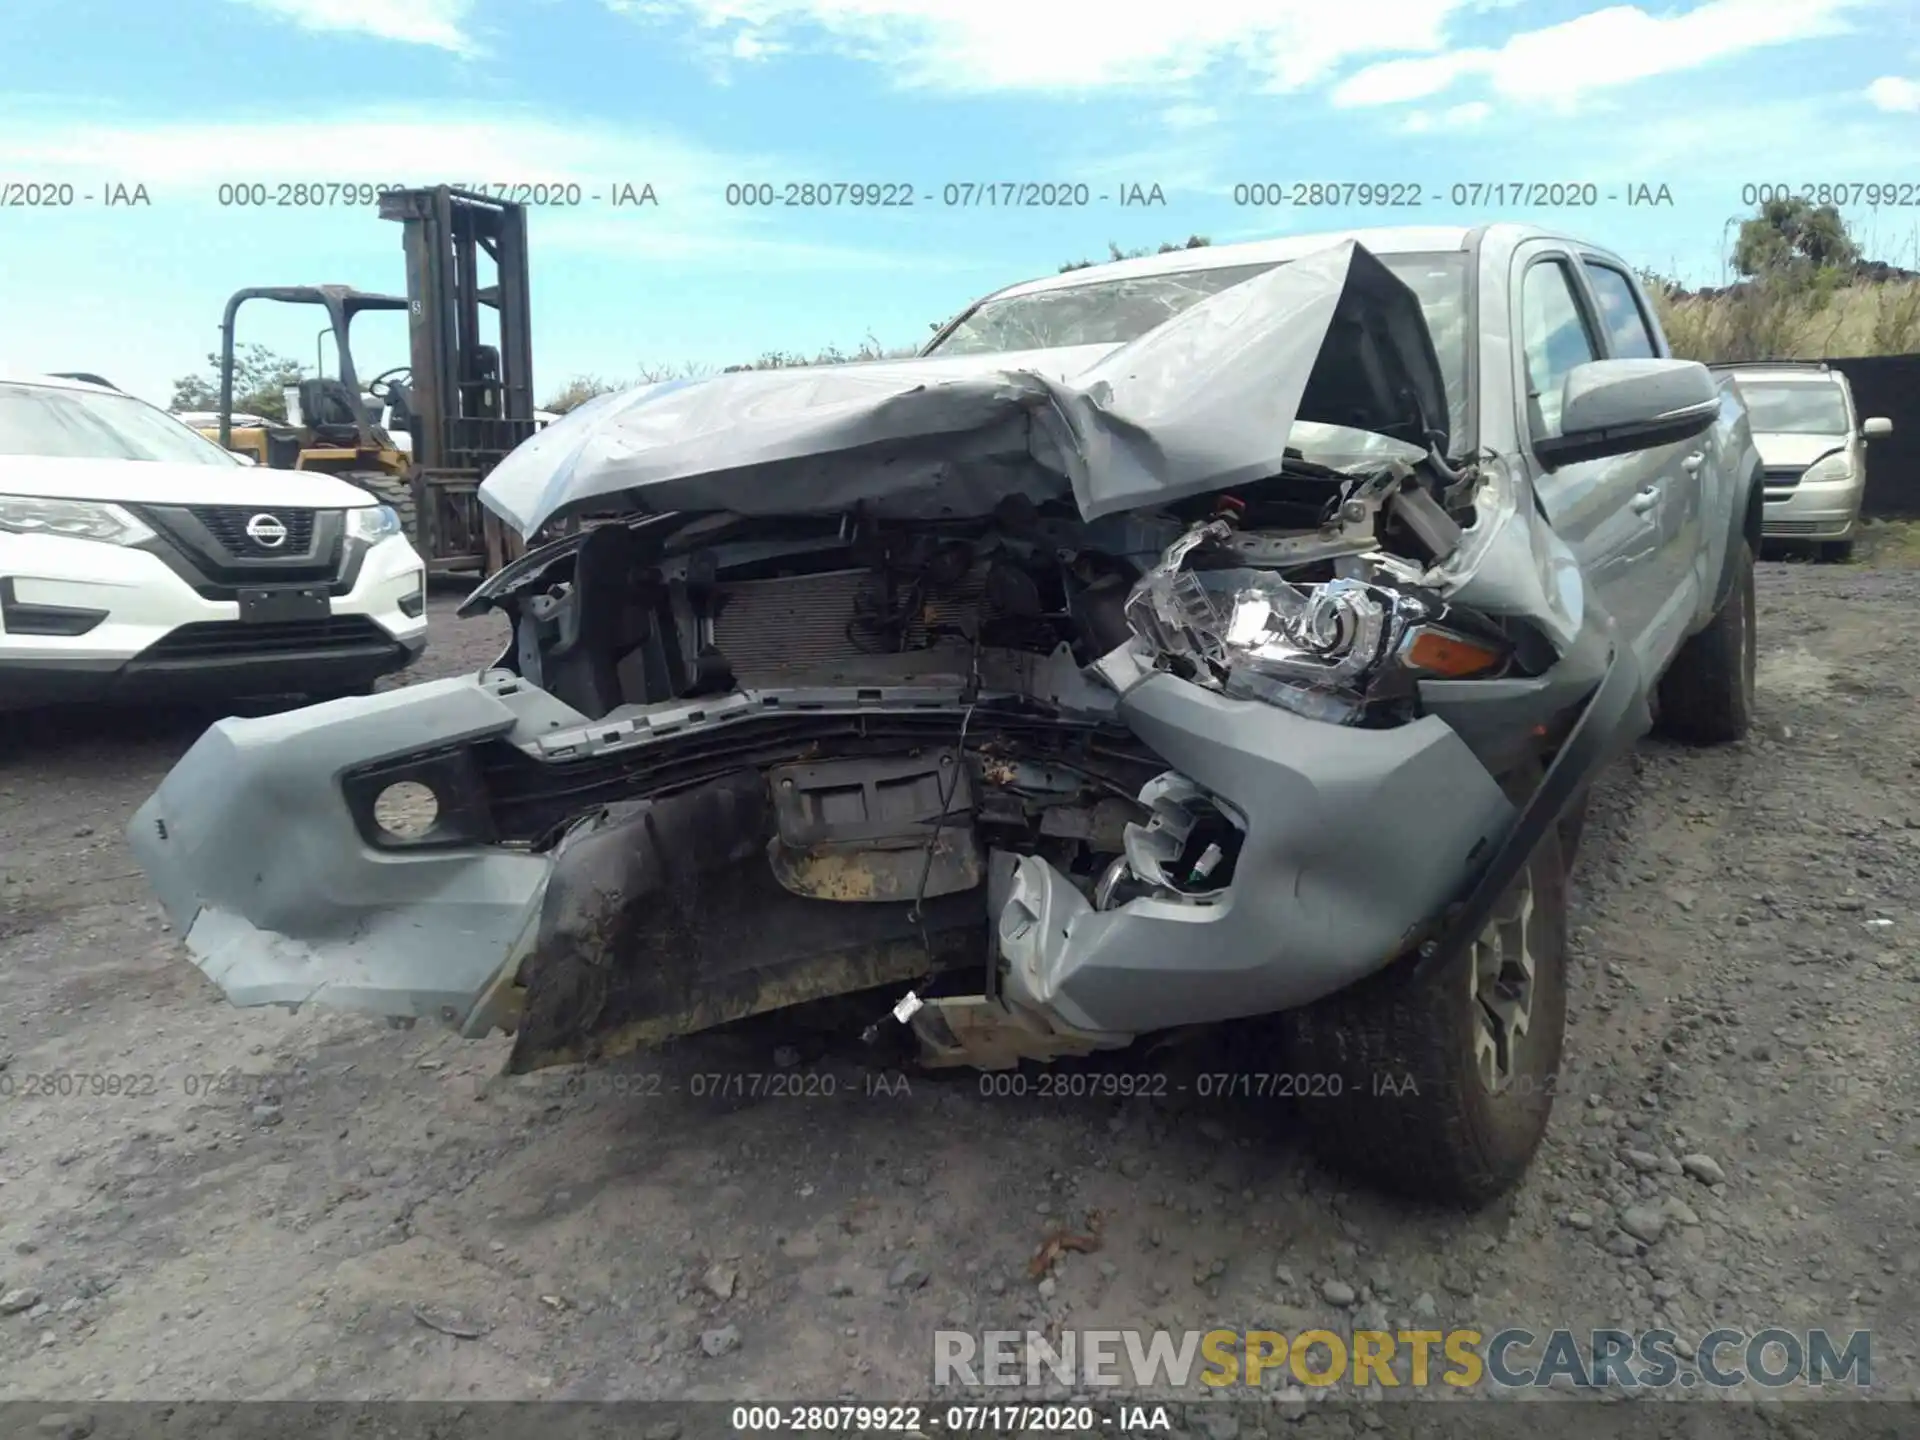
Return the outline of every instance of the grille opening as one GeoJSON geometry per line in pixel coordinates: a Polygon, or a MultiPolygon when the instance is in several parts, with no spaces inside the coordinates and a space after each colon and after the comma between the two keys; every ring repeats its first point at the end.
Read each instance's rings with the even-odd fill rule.
{"type": "Polygon", "coordinates": [[[278,509],[264,506],[189,506],[190,513],[233,555],[260,558],[304,556],[312,547],[315,516],[311,509],[278,509]],[[284,543],[271,546],[261,544],[248,535],[247,526],[254,516],[270,515],[286,528],[287,534],[284,543]]]}

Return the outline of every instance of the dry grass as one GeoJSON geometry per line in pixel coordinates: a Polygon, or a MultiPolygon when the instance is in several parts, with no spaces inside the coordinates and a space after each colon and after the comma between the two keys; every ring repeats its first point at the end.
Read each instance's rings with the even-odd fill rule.
{"type": "Polygon", "coordinates": [[[1779,281],[1759,281],[1709,296],[1678,296],[1653,286],[1652,297],[1662,325],[1676,356],[1710,362],[1735,362],[1772,359],[1812,359],[1920,352],[1920,281],[1844,286],[1792,285],[1779,281]]]}
{"type": "Polygon", "coordinates": [[[1856,562],[1872,568],[1895,569],[1920,569],[1920,521],[1904,520],[1864,520],[1861,525],[1856,552],[1856,562]]]}

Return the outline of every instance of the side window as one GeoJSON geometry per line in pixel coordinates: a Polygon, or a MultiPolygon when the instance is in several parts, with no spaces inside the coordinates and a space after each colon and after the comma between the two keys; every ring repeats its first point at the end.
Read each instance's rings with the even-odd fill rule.
{"type": "Polygon", "coordinates": [[[1576,296],[1571,272],[1564,261],[1553,260],[1530,265],[1524,276],[1522,301],[1523,347],[1527,371],[1531,414],[1538,435],[1558,436],[1562,387],[1567,374],[1578,365],[1600,358],[1576,296]]]}
{"type": "Polygon", "coordinates": [[[1628,276],[1612,267],[1589,260],[1585,264],[1586,272],[1600,308],[1602,326],[1608,338],[1609,353],[1612,358],[1659,358],[1659,352],[1628,276]]]}

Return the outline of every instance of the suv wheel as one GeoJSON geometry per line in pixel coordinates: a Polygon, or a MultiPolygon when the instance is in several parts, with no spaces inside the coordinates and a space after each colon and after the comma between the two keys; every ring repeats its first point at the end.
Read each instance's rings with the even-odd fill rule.
{"type": "Polygon", "coordinates": [[[1546,1131],[1558,1078],[1565,1028],[1567,874],[1558,829],[1549,829],[1477,941],[1415,984],[1412,955],[1379,974],[1286,1017],[1306,1126],[1317,1148],[1330,1162],[1407,1196],[1477,1207],[1497,1198],[1522,1178],[1546,1131]]]}
{"type": "Polygon", "coordinates": [[[1724,743],[1742,739],[1749,729],[1753,717],[1756,653],[1754,563],[1750,546],[1743,540],[1733,563],[1737,566],[1732,591],[1707,626],[1686,641],[1658,685],[1659,727],[1671,737],[1691,743],[1724,743]]]}

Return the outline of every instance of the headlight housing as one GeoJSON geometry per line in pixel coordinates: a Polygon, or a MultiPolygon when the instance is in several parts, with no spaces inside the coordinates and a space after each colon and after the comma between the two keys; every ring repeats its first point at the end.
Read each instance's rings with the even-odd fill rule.
{"type": "Polygon", "coordinates": [[[1849,455],[1844,451],[1838,451],[1821,458],[1806,470],[1801,477],[1802,483],[1824,483],[1847,482],[1854,478],[1849,455]]]}
{"type": "Polygon", "coordinates": [[[381,504],[346,510],[346,529],[350,537],[372,544],[401,533],[402,528],[398,512],[391,506],[381,504]]]}
{"type": "Polygon", "coordinates": [[[46,535],[124,545],[136,545],[153,538],[154,531],[119,504],[28,496],[0,495],[0,532],[28,535],[46,535]]]}
{"type": "Polygon", "coordinates": [[[1417,678],[1466,678],[1500,673],[1508,662],[1509,646],[1484,622],[1458,612],[1435,593],[1384,578],[1341,578],[1296,586],[1273,571],[1232,564],[1200,569],[1190,563],[1224,547],[1233,532],[1217,520],[1188,532],[1138,584],[1127,602],[1128,623],[1162,662],[1185,678],[1227,694],[1275,704],[1306,716],[1338,723],[1358,723],[1376,701],[1410,700],[1417,678]]]}

